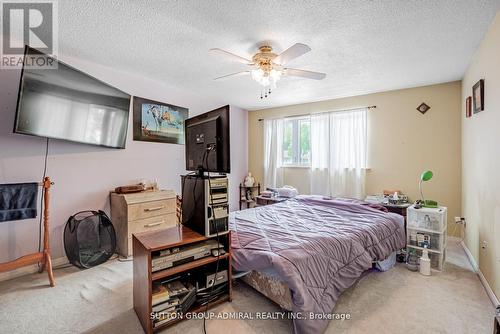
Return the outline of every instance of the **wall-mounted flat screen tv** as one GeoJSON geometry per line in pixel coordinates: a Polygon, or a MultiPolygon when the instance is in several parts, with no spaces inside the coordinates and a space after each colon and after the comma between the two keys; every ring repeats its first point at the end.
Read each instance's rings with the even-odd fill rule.
{"type": "MultiPolygon", "coordinates": [[[[114,148],[125,148],[128,124],[130,103],[131,96],[58,60],[56,68],[37,68],[30,66],[23,66],[20,84],[14,130],[15,133],[45,137],[114,148]]],[[[43,55],[42,53],[26,46],[25,57],[32,55],[43,55]]]]}

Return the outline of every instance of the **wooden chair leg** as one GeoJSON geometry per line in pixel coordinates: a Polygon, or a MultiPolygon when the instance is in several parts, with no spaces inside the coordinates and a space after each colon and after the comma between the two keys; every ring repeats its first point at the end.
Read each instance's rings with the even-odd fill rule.
{"type": "Polygon", "coordinates": [[[55,282],[53,273],[51,260],[49,252],[45,252],[45,262],[44,266],[47,271],[48,276],[49,280],[50,286],[53,287],[55,286],[55,282]]]}

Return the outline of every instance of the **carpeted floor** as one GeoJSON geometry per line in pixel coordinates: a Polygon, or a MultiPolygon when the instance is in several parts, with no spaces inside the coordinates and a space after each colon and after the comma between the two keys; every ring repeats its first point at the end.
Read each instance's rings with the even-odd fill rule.
{"type": "MultiPolygon", "coordinates": [[[[462,249],[452,241],[448,248],[448,261],[444,272],[434,273],[430,278],[409,271],[400,264],[386,273],[372,272],[364,276],[352,287],[343,293],[335,308],[334,313],[350,313],[351,320],[331,320],[327,333],[491,333],[494,310],[477,276],[472,270],[462,249]]],[[[142,333],[142,329],[132,307],[132,262],[111,261],[103,265],[89,270],[81,271],[72,267],[56,270],[56,288],[48,288],[46,275],[35,274],[9,281],[0,282],[0,333],[91,333],[95,334],[116,333],[142,333]]],[[[291,323],[287,320],[208,320],[207,333],[291,333],[291,323]]],[[[220,305],[213,312],[279,312],[280,308],[243,283],[236,283],[233,302],[220,305]]],[[[188,320],[169,328],[163,332],[187,334],[204,332],[202,320],[188,320]]]]}

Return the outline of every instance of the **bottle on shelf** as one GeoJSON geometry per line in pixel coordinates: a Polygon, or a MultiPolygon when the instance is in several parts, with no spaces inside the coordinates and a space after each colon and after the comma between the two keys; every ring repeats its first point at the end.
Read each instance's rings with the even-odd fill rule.
{"type": "Polygon", "coordinates": [[[422,250],[422,255],[420,258],[419,262],[419,266],[420,272],[422,275],[429,276],[431,275],[431,261],[428,255],[427,245],[425,245],[423,251],[422,250]]]}

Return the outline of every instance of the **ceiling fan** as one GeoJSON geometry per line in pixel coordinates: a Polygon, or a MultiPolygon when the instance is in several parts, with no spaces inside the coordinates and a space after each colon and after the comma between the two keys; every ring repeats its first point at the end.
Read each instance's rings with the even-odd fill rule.
{"type": "Polygon", "coordinates": [[[266,45],[259,47],[259,51],[253,56],[251,60],[218,48],[209,49],[211,53],[221,56],[229,60],[239,62],[252,67],[251,69],[230,74],[215,78],[217,80],[240,76],[249,75],[263,87],[264,95],[261,89],[261,99],[268,96],[276,87],[276,83],[280,80],[281,76],[293,76],[317,80],[321,80],[327,77],[325,73],[316,72],[305,70],[290,68],[286,66],[290,61],[310,51],[310,47],[304,44],[297,43],[278,55],[272,52],[272,46],[266,45]]]}

